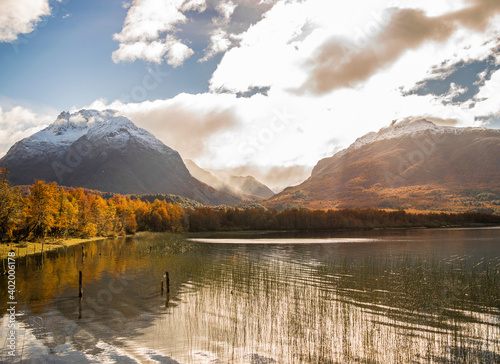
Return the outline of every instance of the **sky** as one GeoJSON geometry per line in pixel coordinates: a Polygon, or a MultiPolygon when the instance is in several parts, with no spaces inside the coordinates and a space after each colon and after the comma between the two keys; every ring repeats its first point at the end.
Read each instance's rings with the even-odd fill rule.
{"type": "Polygon", "coordinates": [[[209,169],[224,169],[240,175],[252,174],[274,189],[303,181],[318,161],[346,147],[363,135],[389,125],[395,120],[424,117],[443,125],[500,128],[500,2],[496,0],[355,0],[349,1],[321,0],[0,0],[0,157],[16,142],[49,125],[63,111],[76,111],[83,108],[115,109],[180,153],[182,157],[209,169]]]}

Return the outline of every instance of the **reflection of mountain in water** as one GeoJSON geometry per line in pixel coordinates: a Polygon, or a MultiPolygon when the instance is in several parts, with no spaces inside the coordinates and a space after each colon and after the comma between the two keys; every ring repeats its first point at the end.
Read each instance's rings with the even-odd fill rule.
{"type": "MultiPolygon", "coordinates": [[[[133,239],[122,239],[86,244],[87,257],[81,262],[81,248],[76,247],[46,256],[42,270],[39,259],[29,258],[27,268],[19,268],[19,298],[27,315],[20,318],[27,340],[25,356],[51,360],[59,358],[81,362],[113,360],[118,361],[201,362],[215,360],[251,363],[296,362],[407,362],[413,361],[457,362],[494,362],[500,359],[497,324],[500,289],[494,282],[499,276],[498,247],[493,243],[499,239],[500,230],[449,230],[326,234],[322,238],[356,238],[360,241],[375,237],[375,242],[343,244],[205,244],[186,241],[184,236],[152,234],[133,239]],[[160,283],[167,269],[170,273],[171,290],[169,303],[160,294],[160,283]],[[84,298],[80,307],[77,292],[78,269],[84,272],[84,298]]],[[[5,291],[0,289],[2,308],[6,302],[5,291]]],[[[232,234],[223,237],[243,237],[232,234]]]]}

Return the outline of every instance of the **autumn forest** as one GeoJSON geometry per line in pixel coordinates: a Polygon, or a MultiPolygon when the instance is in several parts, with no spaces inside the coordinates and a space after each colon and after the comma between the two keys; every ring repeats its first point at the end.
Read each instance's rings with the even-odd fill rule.
{"type": "Polygon", "coordinates": [[[36,182],[24,190],[9,185],[6,175],[4,170],[0,182],[0,233],[2,238],[18,242],[50,237],[56,238],[108,236],[130,234],[140,231],[173,232],[233,231],[244,230],[324,230],[425,227],[457,226],[500,223],[500,216],[473,212],[456,214],[440,213],[416,214],[408,213],[401,209],[391,211],[372,209],[314,210],[296,208],[279,211],[256,204],[240,207],[219,206],[215,207],[184,207],[179,204],[156,199],[152,202],[136,197],[113,195],[109,198],[80,188],[63,188],[54,183],[36,182]]]}

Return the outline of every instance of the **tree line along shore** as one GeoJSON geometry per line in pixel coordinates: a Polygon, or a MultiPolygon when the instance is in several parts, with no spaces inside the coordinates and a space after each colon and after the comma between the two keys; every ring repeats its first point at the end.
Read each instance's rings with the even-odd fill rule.
{"type": "MultiPolygon", "coordinates": [[[[0,187],[0,234],[3,241],[13,244],[40,243],[44,241],[62,245],[71,243],[68,239],[87,239],[132,234],[141,231],[164,232],[201,232],[255,230],[327,230],[467,226],[490,225],[500,224],[500,215],[475,212],[457,213],[410,213],[403,210],[357,209],[325,210],[312,210],[301,208],[292,208],[281,211],[256,204],[240,207],[230,207],[226,206],[210,207],[203,206],[189,207],[159,199],[153,201],[141,200],[140,196],[124,196],[116,194],[109,198],[103,198],[100,194],[79,188],[65,188],[53,183],[37,181],[22,192],[19,188],[10,186],[7,180],[5,172],[1,172],[0,187]]],[[[82,241],[72,240],[75,244],[82,241]]]]}

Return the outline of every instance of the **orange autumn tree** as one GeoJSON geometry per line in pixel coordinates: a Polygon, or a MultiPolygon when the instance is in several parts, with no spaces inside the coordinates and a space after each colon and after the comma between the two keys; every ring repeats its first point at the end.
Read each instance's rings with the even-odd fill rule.
{"type": "Polygon", "coordinates": [[[13,232],[19,224],[22,217],[23,209],[23,200],[17,189],[10,186],[7,180],[7,171],[0,167],[0,234],[12,238],[13,232]]]}
{"type": "Polygon", "coordinates": [[[55,218],[58,212],[56,198],[58,190],[57,185],[55,182],[48,184],[43,181],[35,181],[30,190],[30,192],[26,199],[25,228],[27,234],[33,233],[34,237],[37,238],[45,237],[47,233],[55,226],[55,218]]]}
{"type": "Polygon", "coordinates": [[[75,226],[78,218],[78,206],[74,198],[68,193],[64,189],[60,189],[57,194],[56,198],[57,210],[53,231],[53,234],[63,237],[67,237],[72,235],[75,226]]]}

